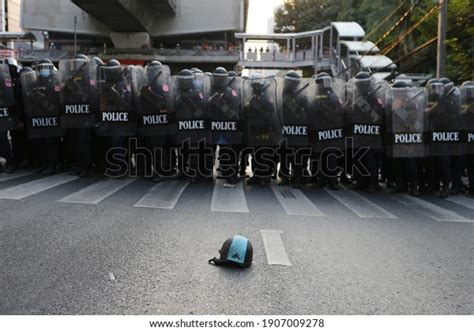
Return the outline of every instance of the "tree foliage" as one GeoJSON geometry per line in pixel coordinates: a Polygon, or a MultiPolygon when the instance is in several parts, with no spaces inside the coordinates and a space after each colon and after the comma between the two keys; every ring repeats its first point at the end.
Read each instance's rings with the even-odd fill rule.
{"type": "MultiPolygon", "coordinates": [[[[428,11],[436,5],[436,1],[432,0],[297,0],[286,4],[277,10],[276,14],[277,32],[299,32],[319,29],[327,26],[333,21],[356,21],[368,32],[372,32],[369,39],[374,42],[379,40],[408,11],[406,18],[402,20],[394,31],[383,39],[378,45],[382,50],[388,46],[396,44],[386,55],[396,61],[401,71],[435,74],[436,66],[436,49],[437,41],[432,39],[437,35],[438,14],[437,10],[414,30],[402,39],[403,35],[425,16],[428,11]],[[425,47],[413,53],[416,48],[431,40],[432,42],[425,47]],[[386,17],[390,18],[378,28],[373,31],[386,17]]],[[[461,81],[474,79],[474,0],[448,0],[448,36],[447,43],[448,57],[447,74],[454,80],[461,81]]]]}

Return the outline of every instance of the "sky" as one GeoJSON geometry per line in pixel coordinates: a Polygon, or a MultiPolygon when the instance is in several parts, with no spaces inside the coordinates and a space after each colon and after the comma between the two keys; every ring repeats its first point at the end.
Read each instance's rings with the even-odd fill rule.
{"type": "Polygon", "coordinates": [[[250,0],[249,7],[249,12],[247,28],[247,33],[263,33],[274,32],[272,31],[268,31],[269,21],[273,16],[275,8],[283,4],[283,0],[250,0]]]}

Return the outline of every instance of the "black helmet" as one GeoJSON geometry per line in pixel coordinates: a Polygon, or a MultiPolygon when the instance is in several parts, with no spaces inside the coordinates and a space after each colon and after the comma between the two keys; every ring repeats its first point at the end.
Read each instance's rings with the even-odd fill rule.
{"type": "Polygon", "coordinates": [[[440,81],[445,87],[445,93],[449,93],[454,87],[455,89],[454,83],[448,78],[444,77],[440,79],[440,81]]]}
{"type": "Polygon", "coordinates": [[[198,74],[203,74],[204,72],[200,69],[196,67],[194,67],[190,69],[191,72],[195,74],[197,73],[198,74]]]}
{"type": "Polygon", "coordinates": [[[465,97],[465,102],[468,103],[473,103],[474,101],[474,82],[472,81],[465,81],[461,86],[461,88],[465,97]]]}
{"type": "Polygon", "coordinates": [[[79,60],[83,60],[89,62],[89,58],[86,55],[82,54],[77,54],[75,57],[75,59],[79,60]]]}
{"type": "Polygon", "coordinates": [[[54,66],[52,61],[49,59],[42,59],[33,65],[33,69],[38,72],[41,78],[49,78],[52,74],[54,70],[54,66]]]}
{"type": "Polygon", "coordinates": [[[288,90],[293,90],[297,88],[301,80],[301,76],[295,71],[291,71],[287,73],[284,78],[284,88],[288,90]]]}
{"type": "Polygon", "coordinates": [[[230,77],[238,77],[238,76],[237,72],[233,71],[228,71],[229,78],[230,77]]]}
{"type": "Polygon", "coordinates": [[[220,254],[220,258],[214,258],[210,260],[209,259],[209,263],[213,263],[216,265],[230,265],[237,266],[245,268],[251,266],[253,257],[253,248],[249,240],[242,236],[237,235],[233,237],[226,240],[219,251],[220,254]]]}
{"type": "Polygon", "coordinates": [[[94,58],[93,56],[93,60],[95,64],[95,65],[100,66],[104,65],[104,62],[99,57],[95,56],[94,58]]]}
{"type": "Polygon", "coordinates": [[[260,92],[264,85],[263,78],[264,80],[264,77],[262,73],[256,73],[251,76],[251,83],[250,81],[251,86],[255,93],[260,93],[260,92]]]}
{"type": "Polygon", "coordinates": [[[446,88],[444,84],[438,79],[432,79],[428,81],[426,86],[428,91],[429,101],[437,101],[445,94],[446,88]]]}
{"type": "Polygon", "coordinates": [[[119,61],[114,59],[112,59],[108,61],[106,66],[109,67],[120,67],[121,65],[119,61]]]}
{"type": "Polygon", "coordinates": [[[330,89],[332,86],[332,79],[330,75],[325,72],[322,72],[318,74],[315,79],[315,83],[317,84],[318,89],[330,89]]]}
{"type": "Polygon", "coordinates": [[[409,88],[410,86],[406,81],[402,80],[396,80],[392,85],[391,87],[395,89],[409,88]]]}
{"type": "Polygon", "coordinates": [[[192,89],[193,85],[193,83],[194,75],[192,71],[188,69],[184,69],[179,72],[179,73],[177,77],[178,83],[178,87],[185,90],[192,89]]]}
{"type": "Polygon", "coordinates": [[[360,71],[355,77],[355,81],[356,87],[361,96],[368,96],[369,93],[371,88],[372,82],[372,78],[370,73],[365,71],[360,71]]]}
{"type": "Polygon", "coordinates": [[[150,64],[149,62],[147,66],[162,66],[162,63],[160,61],[154,60],[150,62],[150,64]]]}
{"type": "Polygon", "coordinates": [[[227,82],[229,76],[227,71],[226,69],[222,67],[217,67],[212,74],[213,80],[213,84],[218,87],[223,87],[227,82]]]}

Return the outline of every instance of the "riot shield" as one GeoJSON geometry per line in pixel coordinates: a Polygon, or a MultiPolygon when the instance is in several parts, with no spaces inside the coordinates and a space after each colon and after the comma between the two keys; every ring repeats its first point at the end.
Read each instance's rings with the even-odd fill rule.
{"type": "Polygon", "coordinates": [[[461,97],[459,88],[453,88],[449,91],[445,91],[444,95],[439,99],[433,99],[428,93],[428,105],[427,110],[429,121],[429,125],[430,145],[429,152],[431,156],[458,156],[463,153],[462,130],[460,119],[461,112],[461,97]]]}
{"type": "Polygon", "coordinates": [[[296,79],[289,77],[276,77],[277,85],[278,106],[281,110],[282,116],[282,137],[286,142],[288,146],[304,147],[309,146],[308,131],[308,116],[313,94],[314,96],[314,84],[312,79],[296,79]]]}
{"type": "Polygon", "coordinates": [[[138,134],[141,136],[164,136],[175,135],[177,130],[176,125],[176,119],[173,104],[173,99],[172,95],[170,70],[168,66],[162,65],[158,66],[147,66],[144,70],[138,67],[135,71],[134,80],[136,81],[139,104],[138,134]]]}
{"type": "Polygon", "coordinates": [[[96,91],[97,86],[96,81],[96,66],[92,65],[86,59],[68,59],[59,61],[59,72],[61,91],[60,97],[61,105],[61,127],[66,128],[88,128],[95,127],[96,121],[96,109],[97,105],[95,101],[96,91]]]}
{"type": "Polygon", "coordinates": [[[221,145],[238,145],[243,144],[243,129],[241,99],[241,87],[242,81],[240,77],[213,77],[211,79],[211,88],[209,102],[211,122],[211,143],[221,145]],[[222,83],[219,79],[223,79],[222,83]]]}
{"type": "Polygon", "coordinates": [[[464,145],[464,152],[467,154],[474,154],[474,83],[471,82],[471,84],[464,84],[461,88],[461,121],[463,129],[464,145]]]}
{"type": "Polygon", "coordinates": [[[310,110],[309,121],[310,143],[312,148],[315,152],[320,153],[326,149],[331,148],[335,148],[341,150],[345,150],[344,137],[344,118],[345,114],[343,105],[345,83],[340,80],[336,80],[329,77],[321,84],[316,84],[315,88],[314,101],[310,110]]]}
{"type": "Polygon", "coordinates": [[[378,150],[383,149],[384,103],[384,97],[388,87],[387,83],[383,81],[375,82],[371,79],[354,79],[349,82],[349,86],[346,105],[346,136],[353,139],[353,147],[356,148],[366,147],[378,150]]]}
{"type": "Polygon", "coordinates": [[[100,108],[99,109],[97,134],[101,136],[134,136],[136,129],[136,109],[134,99],[134,88],[132,78],[133,67],[115,67],[101,66],[99,69],[99,79],[98,83],[100,108]]]}
{"type": "Polygon", "coordinates": [[[282,126],[283,120],[277,102],[277,86],[275,78],[251,78],[243,80],[243,102],[246,119],[246,145],[251,147],[270,146],[278,146],[282,138],[282,126]]]}
{"type": "Polygon", "coordinates": [[[2,132],[14,129],[16,125],[16,116],[14,90],[13,83],[10,74],[9,68],[7,64],[0,64],[0,132],[2,132]]]}
{"type": "Polygon", "coordinates": [[[210,143],[210,136],[209,109],[208,104],[210,88],[210,80],[209,76],[198,73],[189,77],[177,76],[173,76],[174,96],[174,105],[176,114],[177,128],[177,134],[176,138],[178,144],[183,142],[189,139],[190,143],[195,144],[203,140],[210,143]]]}
{"type": "Polygon", "coordinates": [[[426,139],[427,127],[426,115],[425,111],[426,105],[426,101],[424,89],[411,87],[397,88],[392,87],[387,91],[386,106],[386,125],[385,129],[386,137],[386,153],[388,157],[395,158],[419,158],[428,156],[428,151],[426,139]]]}
{"type": "Polygon", "coordinates": [[[52,70],[47,77],[41,76],[39,70],[35,71],[26,71],[21,76],[24,99],[27,134],[31,138],[59,137],[64,135],[65,131],[60,127],[60,88],[57,70],[52,70]]]}

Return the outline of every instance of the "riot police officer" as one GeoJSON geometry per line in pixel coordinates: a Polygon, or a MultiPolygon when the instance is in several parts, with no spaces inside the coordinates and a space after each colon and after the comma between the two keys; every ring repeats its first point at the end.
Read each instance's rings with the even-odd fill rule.
{"type": "Polygon", "coordinates": [[[343,85],[342,82],[335,81],[327,73],[323,72],[316,76],[315,80],[316,86],[315,97],[315,102],[309,114],[309,135],[313,154],[312,161],[312,167],[313,178],[317,181],[312,186],[318,188],[327,186],[332,190],[339,190],[338,177],[338,161],[343,158],[344,152],[344,111],[341,94],[343,85]],[[337,82],[339,89],[336,89],[337,82]]]}
{"type": "Polygon", "coordinates": [[[290,184],[290,179],[296,189],[303,184],[303,171],[308,162],[310,151],[307,131],[308,123],[309,98],[308,94],[310,82],[303,80],[298,73],[294,71],[290,71],[285,76],[283,80],[283,90],[281,91],[283,112],[283,143],[280,147],[280,175],[281,179],[280,186],[286,186],[290,184]]]}
{"type": "Polygon", "coordinates": [[[0,172],[5,170],[8,174],[14,172],[15,166],[13,151],[8,138],[8,131],[12,132],[17,126],[18,118],[14,89],[14,84],[11,77],[9,65],[6,63],[1,63],[0,66],[0,157],[3,157],[6,161],[5,167],[0,166],[0,172]]]}
{"type": "Polygon", "coordinates": [[[112,59],[108,61],[107,65],[99,67],[99,80],[100,110],[99,124],[95,131],[98,135],[107,137],[107,145],[109,148],[106,155],[107,163],[106,175],[115,178],[123,178],[126,174],[130,162],[126,162],[129,155],[129,151],[127,145],[128,137],[135,135],[136,129],[136,105],[132,93],[131,68],[123,68],[119,61],[112,59]]]}
{"type": "Polygon", "coordinates": [[[140,80],[144,83],[138,86],[139,94],[139,105],[140,117],[138,129],[138,135],[145,138],[145,144],[153,153],[154,182],[158,183],[165,179],[169,178],[174,174],[175,168],[172,164],[174,159],[172,156],[176,133],[176,119],[171,100],[172,96],[170,71],[169,67],[162,64],[160,61],[153,60],[145,68],[143,80],[140,80]]]}
{"type": "Polygon", "coordinates": [[[464,135],[465,166],[467,170],[467,173],[469,181],[469,195],[474,195],[474,81],[467,81],[462,84],[461,89],[462,102],[461,103],[462,108],[461,115],[461,122],[463,127],[464,135]]]}
{"type": "Polygon", "coordinates": [[[175,91],[175,106],[178,128],[177,137],[177,141],[179,148],[179,169],[181,173],[187,174],[193,184],[202,181],[207,181],[212,178],[212,167],[208,167],[209,161],[207,162],[206,158],[212,157],[212,149],[210,152],[208,146],[210,138],[209,118],[207,102],[208,95],[207,76],[199,72],[193,73],[191,70],[185,69],[180,71],[176,78],[175,91]]]}
{"type": "Polygon", "coordinates": [[[349,103],[346,119],[348,127],[347,130],[347,136],[351,137],[353,145],[350,154],[353,161],[357,161],[360,156],[360,165],[352,161],[355,182],[353,189],[364,189],[371,193],[380,190],[378,182],[379,168],[383,158],[383,133],[384,117],[383,100],[381,96],[385,94],[385,87],[380,83],[376,83],[368,72],[359,72],[352,81],[352,87],[350,95],[348,99],[349,103]]]}
{"type": "Polygon", "coordinates": [[[32,149],[35,153],[35,158],[40,159],[39,166],[36,170],[44,175],[52,175],[56,173],[58,167],[59,147],[60,137],[64,136],[64,131],[60,126],[59,114],[60,112],[59,95],[60,89],[57,71],[50,59],[43,59],[33,65],[33,70],[25,70],[22,74],[21,78],[25,99],[28,135],[32,140],[32,149]]]}
{"type": "Polygon", "coordinates": [[[82,54],[78,54],[74,59],[61,60],[59,65],[61,88],[61,126],[67,130],[68,145],[73,167],[70,172],[71,175],[79,175],[79,177],[87,177],[90,170],[92,161],[91,156],[91,146],[93,134],[93,129],[96,124],[96,109],[97,103],[95,99],[96,93],[95,74],[95,66],[91,64],[88,57],[82,54]]]}
{"type": "Polygon", "coordinates": [[[425,172],[425,192],[428,193],[439,189],[441,182],[441,189],[438,195],[442,198],[447,198],[450,193],[451,174],[450,163],[450,157],[453,155],[458,155],[458,151],[461,146],[459,129],[458,125],[459,113],[447,99],[455,92],[452,88],[449,92],[446,92],[446,87],[439,79],[432,79],[427,84],[428,104],[427,111],[429,119],[430,145],[430,157],[425,160],[424,168],[425,172]]]}
{"type": "Polygon", "coordinates": [[[277,161],[277,147],[281,141],[282,133],[282,128],[281,115],[276,104],[276,81],[272,78],[264,78],[262,74],[254,74],[251,78],[244,81],[244,109],[246,117],[246,132],[247,134],[246,145],[252,149],[252,161],[253,177],[246,182],[250,185],[256,184],[265,185],[270,184],[272,175],[275,174],[277,161]]]}
{"type": "Polygon", "coordinates": [[[209,102],[211,119],[211,141],[213,145],[219,145],[219,155],[221,175],[226,179],[229,184],[236,184],[238,181],[238,157],[243,145],[241,102],[241,80],[237,76],[229,77],[227,70],[222,67],[217,67],[212,74],[211,90],[209,102]]]}
{"type": "Polygon", "coordinates": [[[394,170],[396,186],[392,191],[394,193],[401,193],[407,190],[413,196],[419,196],[420,192],[418,187],[419,181],[417,161],[427,156],[427,151],[425,137],[426,124],[425,113],[425,97],[423,89],[411,87],[404,81],[396,81],[391,87],[389,91],[389,96],[386,100],[386,133],[387,137],[386,148],[386,153],[394,170]]]}

